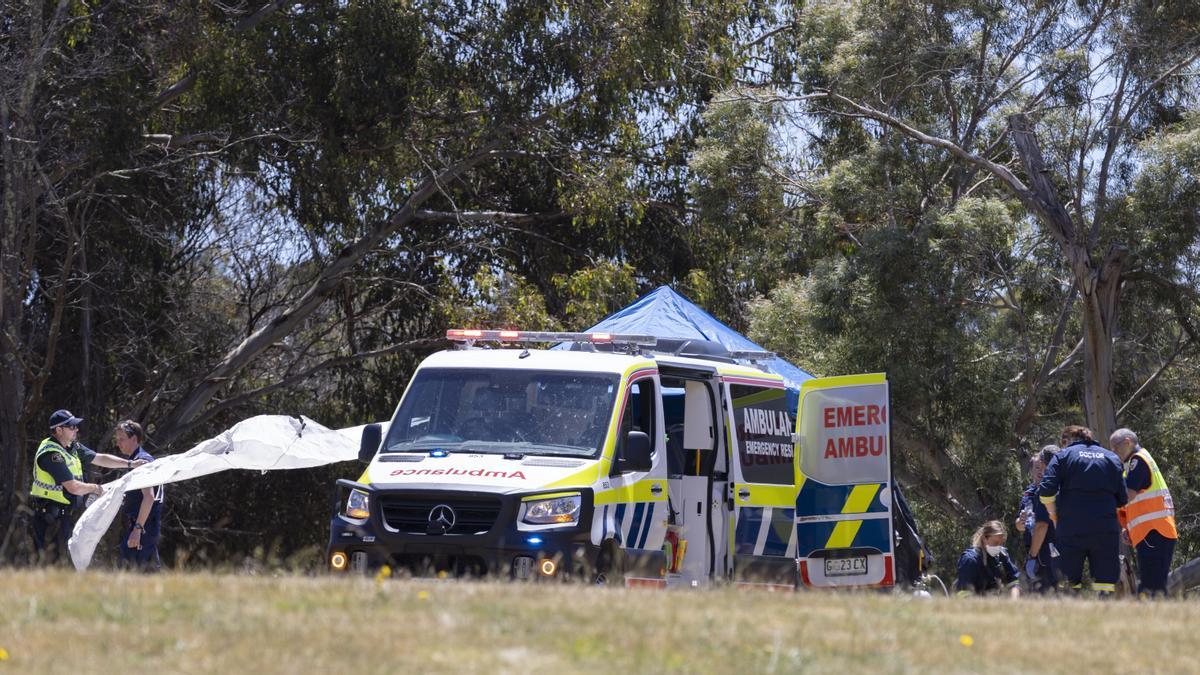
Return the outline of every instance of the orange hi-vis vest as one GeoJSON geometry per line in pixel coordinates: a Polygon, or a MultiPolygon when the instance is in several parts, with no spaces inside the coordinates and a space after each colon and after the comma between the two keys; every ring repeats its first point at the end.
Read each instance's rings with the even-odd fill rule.
{"type": "Polygon", "coordinates": [[[1136,546],[1153,530],[1157,530],[1161,535],[1169,539],[1178,539],[1178,534],[1174,517],[1173,501],[1162,475],[1154,460],[1144,448],[1139,448],[1133,456],[1146,463],[1151,473],[1151,485],[1146,489],[1139,492],[1121,511],[1121,520],[1128,531],[1131,543],[1136,546]]]}

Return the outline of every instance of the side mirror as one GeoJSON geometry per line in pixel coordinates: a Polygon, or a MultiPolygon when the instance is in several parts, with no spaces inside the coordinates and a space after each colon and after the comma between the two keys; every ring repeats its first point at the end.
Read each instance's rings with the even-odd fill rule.
{"type": "Polygon", "coordinates": [[[644,432],[635,430],[628,432],[623,453],[618,460],[617,468],[619,472],[644,472],[652,469],[652,450],[649,436],[644,432]]]}
{"type": "Polygon", "coordinates": [[[382,438],[382,428],[380,424],[368,424],[363,429],[358,457],[360,462],[365,464],[369,464],[377,452],[379,448],[382,438]]]}

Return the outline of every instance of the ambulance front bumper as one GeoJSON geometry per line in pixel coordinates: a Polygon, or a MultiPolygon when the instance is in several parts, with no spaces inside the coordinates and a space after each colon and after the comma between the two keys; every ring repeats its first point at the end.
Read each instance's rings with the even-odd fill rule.
{"type": "Polygon", "coordinates": [[[365,491],[369,500],[368,518],[350,518],[344,514],[342,498],[331,520],[331,533],[327,560],[333,572],[374,570],[386,565],[395,570],[421,576],[444,575],[528,579],[565,579],[586,577],[594,567],[599,549],[591,543],[592,495],[589,489],[571,490],[580,494],[580,509],[574,524],[534,525],[522,522],[523,504],[537,498],[537,493],[513,495],[447,490],[382,490],[339,480],[340,486],[365,491]]]}

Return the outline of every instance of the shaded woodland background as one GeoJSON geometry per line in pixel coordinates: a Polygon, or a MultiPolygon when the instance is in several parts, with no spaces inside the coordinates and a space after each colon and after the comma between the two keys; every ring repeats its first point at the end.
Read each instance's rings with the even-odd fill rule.
{"type": "MultiPolygon", "coordinates": [[[[333,428],[388,418],[415,365],[457,324],[580,330],[659,284],[670,284],[728,323],[816,375],[886,370],[892,383],[897,473],[945,570],[984,518],[1013,521],[1030,451],[1054,439],[1063,424],[1086,422],[1102,434],[1129,425],[1155,454],[1174,494],[1182,538],[1177,563],[1200,554],[1200,458],[1195,430],[1200,417],[1200,248],[1200,3],[1147,0],[702,2],[386,1],[347,2],[14,0],[0,9],[0,564],[23,562],[27,545],[19,526],[33,454],[50,411],[63,406],[88,419],[80,438],[96,450],[111,447],[110,425],[128,416],[145,424],[157,453],[179,452],[255,413],[305,414],[333,428]]],[[[316,471],[224,475],[169,487],[164,550],[170,564],[317,567],[326,536],[331,481],[357,472],[344,464],[316,471]]]]}

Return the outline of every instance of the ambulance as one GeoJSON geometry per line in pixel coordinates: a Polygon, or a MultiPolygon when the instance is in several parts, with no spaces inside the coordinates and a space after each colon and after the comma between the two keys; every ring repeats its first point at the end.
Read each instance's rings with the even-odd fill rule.
{"type": "Polygon", "coordinates": [[[886,377],[873,375],[808,380],[790,396],[782,378],[758,364],[774,355],[766,352],[733,352],[712,341],[633,335],[453,329],[446,334],[457,348],[431,354],[416,370],[389,424],[365,426],[358,458],[368,466],[357,481],[338,480],[327,557],[333,573],[388,567],[418,575],[441,574],[527,580],[575,580],[600,584],[699,587],[728,582],[778,589],[805,587],[887,587],[894,584],[890,448],[886,377]]]}

